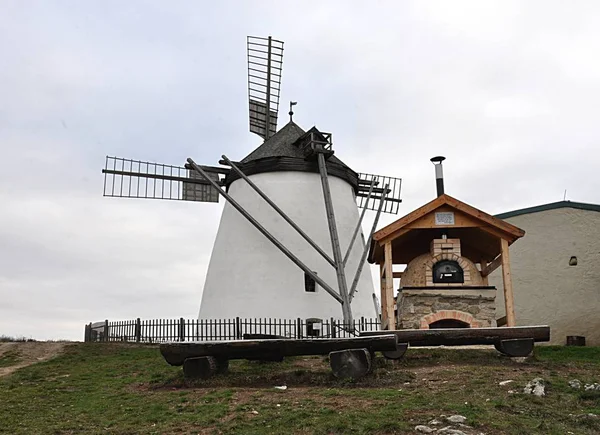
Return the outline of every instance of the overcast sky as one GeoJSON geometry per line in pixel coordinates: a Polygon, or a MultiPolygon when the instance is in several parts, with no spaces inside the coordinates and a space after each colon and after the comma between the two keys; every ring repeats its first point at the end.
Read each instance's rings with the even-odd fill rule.
{"type": "MultiPolygon", "coordinates": [[[[358,172],[373,172],[403,178],[401,216],[435,197],[434,169],[428,158],[445,154],[446,192],[491,214],[561,200],[566,188],[568,200],[600,203],[598,166],[600,133],[600,2],[492,2],[218,1],[56,1],[0,0],[0,334],[48,339],[82,339],[84,323],[107,319],[196,317],[222,205],[102,197],[104,159],[107,154],[180,165],[190,156],[200,163],[216,165],[222,153],[237,161],[259,145],[260,139],[247,131],[246,35],[271,36],[285,41],[281,120],[285,120],[289,99],[297,101],[295,121],[306,130],[314,125],[333,134],[335,154],[358,172]]],[[[384,216],[379,226],[392,222],[397,216],[384,216]]]]}

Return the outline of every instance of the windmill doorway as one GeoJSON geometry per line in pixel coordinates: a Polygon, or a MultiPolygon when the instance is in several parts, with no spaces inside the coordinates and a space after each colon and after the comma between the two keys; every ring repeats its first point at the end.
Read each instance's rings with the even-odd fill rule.
{"type": "Polygon", "coordinates": [[[429,324],[429,329],[433,329],[454,328],[470,328],[470,325],[467,323],[459,320],[453,319],[442,319],[429,324]]]}

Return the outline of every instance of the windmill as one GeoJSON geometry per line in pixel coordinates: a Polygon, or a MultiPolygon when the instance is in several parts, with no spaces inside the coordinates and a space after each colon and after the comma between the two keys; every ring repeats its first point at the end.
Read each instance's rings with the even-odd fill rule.
{"type": "Polygon", "coordinates": [[[334,155],[332,136],[313,127],[306,131],[293,122],[294,102],[290,102],[289,123],[277,130],[283,58],[283,42],[271,38],[247,37],[249,121],[250,131],[261,137],[263,143],[237,163],[223,154],[218,166],[199,165],[190,157],[183,167],[107,156],[104,171],[104,196],[210,202],[218,202],[220,195],[226,200],[209,264],[200,307],[199,318],[264,317],[303,317],[309,319],[320,319],[337,316],[341,304],[344,323],[351,324],[354,314],[373,317],[373,286],[369,268],[363,271],[371,238],[381,213],[398,213],[401,182],[399,178],[356,172],[334,155]],[[366,241],[361,228],[367,209],[376,212],[371,231],[366,241]],[[359,233],[361,237],[360,248],[356,247],[359,233]]]}

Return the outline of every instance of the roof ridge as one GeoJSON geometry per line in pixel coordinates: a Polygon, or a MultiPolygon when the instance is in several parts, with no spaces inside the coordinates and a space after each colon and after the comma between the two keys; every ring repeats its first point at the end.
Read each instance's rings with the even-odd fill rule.
{"type": "Polygon", "coordinates": [[[600,205],[598,204],[585,203],[567,200],[560,201],[519,209],[497,214],[494,217],[501,219],[505,219],[521,215],[529,214],[563,208],[570,208],[583,210],[600,212],[600,205]]]}
{"type": "Polygon", "coordinates": [[[374,240],[378,241],[385,239],[416,220],[434,211],[443,205],[447,205],[463,213],[470,215],[475,218],[497,228],[507,234],[511,234],[515,240],[524,235],[524,231],[513,225],[446,194],[442,194],[436,198],[416,209],[376,232],[373,236],[374,240]]]}

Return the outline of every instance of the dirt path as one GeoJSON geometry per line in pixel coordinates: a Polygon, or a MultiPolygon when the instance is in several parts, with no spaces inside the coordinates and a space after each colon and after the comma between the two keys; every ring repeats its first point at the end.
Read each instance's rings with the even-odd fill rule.
{"type": "Polygon", "coordinates": [[[5,357],[10,364],[5,366],[0,366],[0,377],[8,375],[19,369],[41,361],[47,360],[59,354],[69,344],[66,342],[10,342],[6,343],[0,343],[0,361],[5,357]],[[14,360],[13,364],[9,362],[14,360]],[[11,360],[8,360],[9,355],[11,360]]]}

